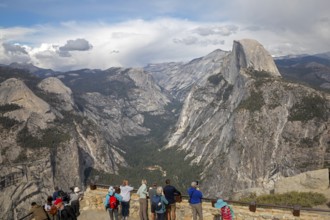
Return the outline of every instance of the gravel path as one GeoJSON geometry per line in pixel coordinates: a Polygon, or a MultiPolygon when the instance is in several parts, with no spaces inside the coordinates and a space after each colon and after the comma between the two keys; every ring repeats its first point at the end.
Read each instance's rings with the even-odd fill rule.
{"type": "MultiPolygon", "coordinates": [[[[81,211],[81,213],[79,217],[78,216],[78,220],[110,220],[110,218],[107,212],[105,211],[90,210],[86,211],[81,211]]],[[[133,218],[132,217],[128,219],[131,220],[137,220],[139,219],[133,218]]],[[[118,219],[121,220],[121,218],[118,219]]]]}

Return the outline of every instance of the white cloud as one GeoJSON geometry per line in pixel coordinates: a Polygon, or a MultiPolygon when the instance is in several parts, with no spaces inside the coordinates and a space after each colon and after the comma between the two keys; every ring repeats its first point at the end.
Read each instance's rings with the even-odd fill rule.
{"type": "MultiPolygon", "coordinates": [[[[231,50],[233,40],[252,38],[257,40],[261,43],[274,55],[281,55],[303,53],[312,53],[330,51],[330,1],[326,0],[309,1],[305,0],[276,1],[272,0],[234,0],[230,1],[208,0],[194,4],[189,1],[180,1],[152,2],[148,1],[142,6],[133,1],[129,1],[128,6],[112,5],[111,13],[107,12],[109,16],[117,10],[126,16],[131,13],[135,16],[124,22],[106,22],[102,19],[88,22],[84,21],[66,20],[65,22],[36,25],[29,28],[20,27],[0,28],[0,63],[8,63],[20,60],[26,60],[42,67],[62,70],[84,68],[99,68],[104,69],[113,66],[142,66],[152,62],[177,61],[187,61],[207,54],[216,49],[231,50]],[[20,49],[22,53],[8,53],[8,47],[12,47],[13,51],[20,49]],[[142,15],[147,15],[148,19],[141,19],[142,15]]],[[[103,8],[101,4],[91,6],[96,14],[110,8],[109,4],[103,8]]],[[[87,6],[80,5],[77,9],[90,10],[87,6]]],[[[54,11],[48,14],[55,15],[54,11]]]]}
{"type": "Polygon", "coordinates": [[[226,25],[222,26],[213,26],[209,27],[205,26],[198,27],[191,32],[196,33],[202,36],[215,35],[224,36],[228,36],[236,33],[238,29],[238,27],[234,25],[226,25]]]}

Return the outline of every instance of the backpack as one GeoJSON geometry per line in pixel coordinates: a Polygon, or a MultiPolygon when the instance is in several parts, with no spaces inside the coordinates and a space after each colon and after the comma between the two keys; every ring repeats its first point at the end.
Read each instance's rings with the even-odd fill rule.
{"type": "Polygon", "coordinates": [[[109,208],[112,209],[117,209],[119,204],[119,202],[117,198],[116,198],[114,194],[112,194],[109,198],[109,208]]]}
{"type": "Polygon", "coordinates": [[[58,197],[60,198],[65,202],[69,202],[70,201],[70,197],[69,194],[61,190],[59,190],[58,193],[58,197]]]}
{"type": "Polygon", "coordinates": [[[220,209],[220,210],[222,218],[222,220],[232,220],[234,218],[234,214],[233,210],[231,206],[225,206],[220,209]]]}
{"type": "Polygon", "coordinates": [[[51,209],[48,211],[49,214],[53,216],[57,214],[57,209],[55,205],[53,205],[49,208],[51,209]]]}
{"type": "Polygon", "coordinates": [[[153,209],[156,211],[160,211],[162,209],[162,205],[161,196],[157,195],[154,195],[152,198],[151,204],[153,209]]]}

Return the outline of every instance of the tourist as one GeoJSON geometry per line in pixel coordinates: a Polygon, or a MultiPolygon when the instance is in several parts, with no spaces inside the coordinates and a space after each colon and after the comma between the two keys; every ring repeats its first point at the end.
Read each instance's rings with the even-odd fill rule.
{"type": "MultiPolygon", "coordinates": [[[[152,204],[152,200],[151,202],[153,196],[156,195],[157,191],[157,184],[155,183],[153,183],[152,187],[149,188],[149,192],[148,193],[150,202],[148,203],[152,204]]],[[[155,220],[156,218],[156,214],[154,208],[153,209],[152,205],[150,205],[151,213],[151,220],[155,220]]]]}
{"type": "Polygon", "coordinates": [[[50,220],[57,220],[57,209],[55,205],[53,205],[52,198],[52,196],[48,196],[47,199],[47,201],[45,205],[44,204],[44,208],[47,213],[50,220]]]}
{"type": "Polygon", "coordinates": [[[119,204],[122,200],[122,196],[120,194],[116,193],[114,187],[110,186],[108,190],[108,194],[106,195],[105,204],[104,202],[105,207],[109,214],[111,220],[118,220],[118,212],[119,204]]]}
{"type": "Polygon", "coordinates": [[[123,180],[123,184],[120,187],[120,195],[122,196],[121,207],[122,212],[121,212],[123,220],[127,220],[128,216],[129,216],[130,200],[130,193],[133,189],[134,188],[128,185],[128,180],[123,180]]]}
{"type": "Polygon", "coordinates": [[[58,214],[59,220],[77,220],[76,216],[73,209],[70,205],[64,205],[64,203],[62,199],[61,198],[57,198],[54,203],[58,211],[58,214]]]}
{"type": "Polygon", "coordinates": [[[222,220],[232,220],[234,217],[234,213],[232,208],[225,202],[221,199],[218,199],[216,203],[214,205],[215,208],[219,209],[221,216],[222,220]]]}
{"type": "Polygon", "coordinates": [[[83,196],[83,195],[80,191],[79,187],[74,187],[73,193],[70,194],[70,204],[74,211],[77,217],[78,216],[80,215],[80,201],[82,200],[83,196]]]}
{"type": "Polygon", "coordinates": [[[59,192],[60,190],[58,186],[55,186],[54,189],[55,190],[52,197],[53,201],[55,201],[59,196],[59,192]]]}
{"type": "Polygon", "coordinates": [[[48,220],[48,217],[46,212],[42,206],[36,204],[36,202],[33,202],[31,203],[30,214],[31,212],[35,220],[48,220]]]}
{"type": "Polygon", "coordinates": [[[180,195],[181,197],[181,194],[174,186],[170,185],[170,180],[168,179],[167,178],[165,182],[166,186],[163,189],[166,200],[167,198],[168,204],[166,210],[167,220],[175,220],[176,218],[176,206],[175,195],[180,195]]]}
{"type": "Polygon", "coordinates": [[[195,181],[191,183],[191,187],[188,190],[189,199],[189,203],[192,209],[193,220],[197,220],[197,215],[199,218],[199,220],[203,220],[202,205],[202,196],[203,198],[202,192],[197,189],[198,186],[196,181],[195,181]]]}
{"type": "Polygon", "coordinates": [[[148,195],[147,189],[147,185],[146,187],[147,182],[144,178],[141,182],[141,186],[139,188],[137,192],[137,194],[139,197],[139,203],[140,207],[139,214],[140,220],[148,220],[147,211],[147,193],[148,195]]]}
{"type": "Polygon", "coordinates": [[[156,220],[165,220],[166,210],[166,206],[164,206],[168,204],[168,202],[165,197],[163,192],[163,188],[161,187],[157,187],[156,191],[156,195],[153,195],[152,200],[154,204],[156,199],[156,204],[151,205],[153,206],[157,217],[156,220]]]}

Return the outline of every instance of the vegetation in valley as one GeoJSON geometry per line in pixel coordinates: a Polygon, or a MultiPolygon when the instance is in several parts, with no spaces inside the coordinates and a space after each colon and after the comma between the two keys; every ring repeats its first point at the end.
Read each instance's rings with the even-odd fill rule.
{"type": "Polygon", "coordinates": [[[126,159],[130,166],[131,167],[120,167],[118,175],[116,174],[109,174],[92,169],[88,171],[89,177],[87,183],[96,179],[98,183],[117,185],[121,184],[123,179],[128,179],[131,185],[138,189],[141,183],[141,179],[146,179],[149,186],[154,182],[161,186],[165,185],[165,179],[169,178],[174,186],[184,194],[185,193],[192,180],[199,180],[199,176],[202,170],[201,167],[194,165],[190,165],[191,159],[185,160],[186,152],[178,151],[171,149],[158,151],[154,146],[140,145],[127,152],[126,159]],[[139,157],[136,156],[137,153],[139,157]]]}
{"type": "MultiPolygon", "coordinates": [[[[167,134],[166,131],[169,131],[171,126],[174,124],[176,116],[166,114],[162,116],[145,115],[144,126],[150,128],[151,132],[148,136],[124,137],[121,141],[121,147],[126,153],[123,155],[129,166],[119,168],[118,174],[108,174],[93,169],[87,170],[89,178],[85,182],[93,181],[97,175],[98,177],[98,182],[106,184],[120,185],[123,179],[129,179],[130,183],[135,187],[139,187],[142,178],[146,178],[149,184],[156,182],[160,185],[164,185],[165,179],[169,178],[176,187],[184,192],[192,180],[198,180],[202,170],[201,167],[195,165],[191,165],[191,159],[185,159],[187,152],[179,151],[175,150],[178,148],[165,149],[161,148],[166,145],[165,139],[167,134]]],[[[174,105],[170,106],[167,106],[167,110],[173,110],[181,107],[178,105],[174,105]]]]}

